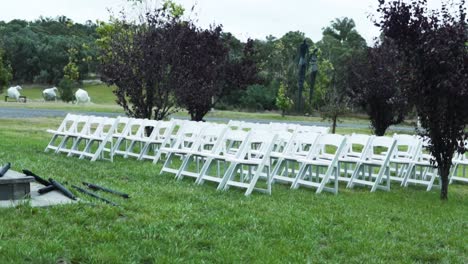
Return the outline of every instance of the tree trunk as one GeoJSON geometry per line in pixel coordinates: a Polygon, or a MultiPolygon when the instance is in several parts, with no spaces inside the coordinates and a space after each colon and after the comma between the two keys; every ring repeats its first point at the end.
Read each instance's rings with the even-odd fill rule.
{"type": "Polygon", "coordinates": [[[203,118],[207,112],[197,112],[189,114],[191,115],[191,121],[204,121],[203,118]]]}
{"type": "Polygon", "coordinates": [[[332,134],[335,134],[336,130],[337,120],[337,116],[333,116],[332,121],[333,119],[332,130],[332,134]]]}
{"type": "Polygon", "coordinates": [[[283,117],[285,117],[285,110],[282,110],[281,115],[283,117]]]}
{"type": "Polygon", "coordinates": [[[448,166],[439,167],[439,175],[441,182],[441,191],[440,196],[441,200],[448,200],[448,189],[449,181],[450,165],[448,166]]]}

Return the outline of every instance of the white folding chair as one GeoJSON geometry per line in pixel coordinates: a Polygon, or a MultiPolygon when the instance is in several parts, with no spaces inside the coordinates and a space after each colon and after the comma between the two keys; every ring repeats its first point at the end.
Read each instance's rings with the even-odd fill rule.
{"type": "Polygon", "coordinates": [[[339,180],[345,182],[349,182],[354,172],[360,165],[364,159],[370,145],[373,136],[353,133],[352,135],[346,135],[346,144],[344,149],[339,155],[339,160],[338,165],[340,169],[339,180]]]}
{"type": "MultiPolygon", "coordinates": [[[[129,150],[130,146],[134,147],[135,142],[142,138],[145,131],[145,125],[148,119],[143,119],[131,118],[127,124],[121,132],[120,135],[115,135],[116,139],[116,143],[114,144],[113,155],[120,155],[126,157],[129,150]]],[[[140,145],[140,149],[144,146],[139,141],[140,145]]],[[[136,157],[136,154],[132,155],[136,157]]]]}
{"type": "Polygon", "coordinates": [[[200,142],[200,135],[207,125],[203,125],[187,123],[182,126],[178,132],[177,138],[175,142],[169,146],[161,147],[160,151],[166,153],[166,159],[162,167],[161,172],[166,172],[174,174],[178,174],[177,173],[182,165],[183,164],[179,163],[174,164],[173,160],[177,155],[183,161],[185,156],[190,154],[199,146],[200,142]],[[175,164],[178,168],[173,168],[175,164]]]}
{"type": "Polygon", "coordinates": [[[129,142],[126,149],[124,154],[124,158],[133,157],[139,159],[144,152],[147,145],[154,137],[159,125],[159,121],[155,120],[143,120],[143,121],[135,135],[130,136],[126,138],[129,142]]]}
{"type": "Polygon", "coordinates": [[[440,187],[440,180],[438,184],[434,184],[436,179],[439,179],[435,162],[433,156],[429,153],[424,151],[428,144],[429,138],[418,138],[420,141],[420,146],[417,152],[412,171],[406,174],[402,182],[402,186],[406,187],[410,184],[422,185],[427,186],[426,191],[430,191],[434,187],[440,187]]]}
{"type": "Polygon", "coordinates": [[[55,152],[58,153],[63,153],[61,152],[67,153],[71,150],[77,139],[82,135],[86,134],[87,133],[89,122],[96,116],[80,116],[82,115],[78,116],[75,122],[68,131],[62,134],[63,137],[60,143],[55,152]]]}
{"type": "Polygon", "coordinates": [[[416,136],[412,135],[394,134],[393,137],[396,141],[395,151],[394,152],[390,159],[391,172],[390,179],[398,182],[402,185],[405,178],[406,174],[412,173],[415,163],[418,159],[418,156],[421,145],[421,142],[416,136]]]}
{"type": "Polygon", "coordinates": [[[196,140],[189,139],[189,142],[185,143],[186,139],[182,138],[171,148],[162,149],[168,152],[167,158],[162,168],[161,172],[167,172],[175,174],[176,179],[180,180],[187,176],[189,177],[198,178],[202,166],[203,166],[205,154],[207,155],[213,153],[219,145],[224,134],[228,129],[226,125],[222,124],[212,124],[201,127],[196,140]],[[172,164],[172,159],[174,155],[180,155],[182,162],[180,163],[172,164]]]}
{"type": "Polygon", "coordinates": [[[378,189],[389,191],[390,189],[390,166],[389,168],[390,159],[394,152],[396,143],[395,139],[388,137],[381,136],[377,137],[373,137],[364,157],[356,167],[351,178],[348,183],[347,187],[352,188],[356,185],[371,186],[371,193],[378,189]],[[384,180],[386,185],[381,184],[384,180]],[[366,169],[368,170],[366,176],[366,169]]]}
{"type": "Polygon", "coordinates": [[[152,133],[148,138],[145,145],[144,145],[142,150],[138,159],[141,160],[147,159],[152,161],[153,163],[157,163],[161,156],[163,152],[161,149],[163,146],[167,146],[171,141],[171,136],[176,123],[172,121],[157,121],[156,125],[152,127],[152,133]]]}
{"type": "Polygon", "coordinates": [[[86,158],[90,158],[92,162],[95,161],[99,158],[108,160],[113,161],[113,157],[112,153],[113,147],[113,143],[112,136],[114,132],[119,118],[99,117],[91,117],[89,121],[86,126],[85,133],[80,134],[80,135],[75,141],[72,147],[68,153],[69,158],[71,156],[78,155],[80,159],[86,158]],[[104,154],[105,152],[109,152],[109,158],[106,158],[104,154]],[[81,142],[84,142],[83,147],[81,146],[81,142]]]}
{"type": "Polygon", "coordinates": [[[247,131],[240,129],[234,129],[229,128],[224,134],[219,143],[218,142],[212,151],[200,153],[200,157],[204,160],[204,162],[196,181],[197,184],[202,184],[206,181],[213,182],[220,184],[226,171],[227,159],[232,158],[240,158],[245,156],[246,148],[251,131],[247,131]]]}
{"type": "Polygon", "coordinates": [[[450,183],[452,183],[455,181],[463,182],[468,183],[468,174],[466,173],[466,169],[468,166],[468,141],[465,141],[464,145],[465,147],[465,152],[463,153],[456,153],[454,158],[452,162],[452,168],[451,172],[450,183]]]}
{"type": "Polygon", "coordinates": [[[271,194],[271,186],[269,162],[270,154],[276,140],[277,135],[268,131],[256,130],[252,130],[246,140],[247,144],[244,145],[244,149],[235,157],[230,157],[226,158],[226,162],[230,164],[225,172],[222,180],[218,186],[218,190],[226,190],[232,187],[242,188],[246,189],[245,194],[247,196],[251,194],[253,190],[270,194],[271,194]],[[262,174],[266,174],[266,187],[263,188],[257,185],[258,181],[262,174]]]}
{"type": "Polygon", "coordinates": [[[272,168],[271,177],[273,182],[277,182],[291,184],[295,181],[297,174],[296,172],[300,169],[300,165],[299,160],[304,158],[310,155],[310,153],[314,150],[316,142],[320,134],[313,132],[307,132],[299,133],[296,130],[291,139],[288,143],[284,148],[282,152],[275,152],[273,158],[277,160],[275,164],[272,168]]]}
{"type": "Polygon", "coordinates": [[[47,132],[52,134],[52,137],[45,149],[45,153],[52,149],[55,153],[58,150],[63,142],[64,138],[66,138],[77,133],[77,130],[81,129],[82,125],[78,127],[79,124],[83,124],[83,121],[86,122],[88,118],[87,116],[82,116],[68,113],[63,120],[59,127],[55,130],[47,129],[47,132]]]}
{"type": "Polygon", "coordinates": [[[326,134],[319,136],[313,150],[306,158],[302,158],[297,160],[300,164],[300,168],[291,187],[292,189],[296,189],[302,186],[314,188],[316,189],[316,193],[321,193],[323,190],[338,194],[338,179],[340,172],[338,165],[339,156],[346,144],[346,138],[343,136],[335,134],[326,134]],[[334,183],[331,187],[327,186],[331,181],[334,183]],[[316,170],[315,176],[314,174],[314,170],[316,170]]]}

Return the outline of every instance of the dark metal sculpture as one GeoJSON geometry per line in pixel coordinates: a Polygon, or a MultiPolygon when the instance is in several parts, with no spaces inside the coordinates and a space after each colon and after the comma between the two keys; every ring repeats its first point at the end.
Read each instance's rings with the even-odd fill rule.
{"type": "Polygon", "coordinates": [[[0,170],[0,177],[3,177],[10,168],[11,167],[11,163],[8,163],[4,165],[0,170]]]}
{"type": "Polygon", "coordinates": [[[307,44],[305,38],[299,49],[299,62],[298,67],[299,65],[298,82],[298,93],[297,110],[298,112],[302,112],[302,95],[307,67],[308,61],[309,45],[307,44]]]}
{"type": "Polygon", "coordinates": [[[22,170],[22,171],[25,175],[34,177],[36,181],[37,182],[41,183],[43,185],[48,186],[52,184],[48,181],[44,179],[30,171],[25,169],[22,170]]]}
{"type": "Polygon", "coordinates": [[[318,49],[316,48],[315,48],[310,57],[311,71],[310,79],[309,102],[310,107],[312,104],[313,92],[316,80],[316,77],[318,73],[318,69],[317,56],[318,49]]]}
{"type": "Polygon", "coordinates": [[[53,185],[49,185],[47,186],[42,188],[38,190],[38,193],[41,195],[47,193],[51,191],[56,190],[55,186],[53,185]]]}
{"type": "Polygon", "coordinates": [[[50,178],[49,177],[49,182],[59,191],[66,196],[73,200],[76,200],[76,197],[66,188],[63,185],[56,181],[50,178]]]}
{"type": "Polygon", "coordinates": [[[108,188],[93,184],[85,182],[82,182],[82,184],[93,190],[101,190],[105,192],[111,193],[122,197],[125,198],[130,198],[128,194],[121,192],[113,190],[108,188]]]}
{"type": "Polygon", "coordinates": [[[75,185],[73,185],[71,186],[80,192],[81,192],[95,198],[103,201],[114,206],[119,206],[119,205],[109,200],[99,196],[94,193],[93,193],[75,185]]]}

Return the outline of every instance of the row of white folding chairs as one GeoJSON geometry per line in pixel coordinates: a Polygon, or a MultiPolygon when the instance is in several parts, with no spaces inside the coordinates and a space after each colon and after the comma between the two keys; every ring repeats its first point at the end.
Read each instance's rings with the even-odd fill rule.
{"type": "Polygon", "coordinates": [[[293,189],[303,185],[316,188],[318,192],[325,190],[337,193],[337,181],[346,181],[349,187],[356,185],[370,185],[372,191],[379,189],[389,190],[390,180],[397,181],[406,187],[408,183],[425,184],[430,191],[437,176],[435,169],[430,163],[430,156],[422,152],[422,142],[413,136],[397,135],[391,138],[362,135],[340,136],[322,134],[308,131],[304,126],[273,123],[241,127],[234,122],[223,125],[176,120],[166,121],[157,121],[122,117],[118,118],[107,118],[88,116],[79,116],[68,114],[57,131],[51,131],[54,135],[46,150],[52,149],[58,152],[67,152],[69,156],[77,155],[95,160],[105,152],[109,152],[111,161],[114,154],[152,160],[155,164],[164,152],[168,155],[162,171],[175,173],[177,178],[188,176],[196,177],[199,184],[206,180],[219,182],[218,188],[225,189],[231,185],[248,188],[246,194],[250,194],[259,178],[267,178],[267,186],[263,191],[271,192],[271,183],[276,181],[290,183],[293,189]],[[175,155],[182,158],[182,166],[172,170],[167,167],[175,155]],[[194,158],[198,167],[195,173],[187,171],[190,158],[194,158]],[[216,177],[207,174],[212,162],[218,163],[216,177]],[[238,164],[226,170],[221,178],[220,163],[238,164]],[[262,141],[262,137],[268,140],[272,135],[276,138],[269,143],[262,141]],[[99,144],[93,152],[90,143],[94,141],[99,144]],[[251,172],[253,167],[262,169],[256,174],[251,172]],[[62,139],[58,145],[53,144],[60,135],[62,139]],[[85,141],[84,148],[78,148],[80,141],[85,141]],[[387,151],[376,152],[376,148],[383,148],[387,151]],[[67,148],[66,141],[71,141],[71,147],[67,148]],[[141,145],[136,152],[134,148],[136,144],[141,145]],[[335,185],[331,187],[324,186],[331,182],[335,185]],[[240,180],[234,180],[236,173],[240,180]],[[385,180],[386,186],[381,184],[385,180]],[[252,157],[255,162],[249,161],[252,157]],[[241,155],[235,160],[237,154],[241,155]],[[246,178],[250,184],[245,183],[246,178]]]}
{"type": "Polygon", "coordinates": [[[54,130],[47,130],[47,132],[52,133],[52,137],[45,150],[47,152],[51,150],[57,153],[65,153],[69,156],[77,156],[81,159],[86,158],[90,158],[92,162],[99,158],[112,160],[112,155],[106,158],[104,154],[106,152],[111,153],[113,146],[112,136],[116,128],[119,117],[115,118],[92,116],[87,116],[71,114],[67,114],[58,129],[54,130]]]}
{"type": "Polygon", "coordinates": [[[372,192],[378,189],[389,190],[391,181],[398,181],[403,187],[411,183],[425,185],[428,191],[434,186],[434,182],[437,178],[437,172],[431,161],[431,156],[423,152],[421,141],[416,136],[402,135],[396,135],[392,137],[380,137],[354,134],[345,137],[343,148],[335,137],[334,145],[324,137],[303,134],[296,136],[292,143],[287,147],[291,149],[277,154],[272,153],[272,157],[278,157],[272,173],[273,181],[291,184],[291,188],[296,188],[302,183],[314,186],[303,179],[314,180],[321,185],[317,189],[317,193],[324,189],[336,193],[338,187],[325,188],[322,179],[330,180],[330,173],[334,173],[333,180],[334,185],[338,181],[347,182],[347,187],[351,188],[356,185],[370,186],[372,192]],[[330,153],[327,148],[336,149],[330,153]],[[303,151],[307,146],[310,151],[303,151]]]}
{"type": "Polygon", "coordinates": [[[93,162],[99,158],[113,160],[114,155],[121,155],[126,158],[133,157],[139,160],[148,159],[156,163],[162,154],[159,150],[162,146],[170,146],[177,139],[178,128],[196,125],[198,123],[178,120],[162,121],[123,117],[114,118],[67,114],[57,130],[46,130],[54,135],[44,151],[52,150],[57,153],[65,152],[70,156],[78,156],[81,158],[90,157],[93,162]],[[105,157],[105,153],[108,153],[108,158],[105,157]]]}
{"type": "Polygon", "coordinates": [[[313,126],[288,123],[273,122],[267,123],[259,123],[235,120],[231,120],[227,123],[228,127],[246,130],[259,130],[282,131],[291,131],[314,132],[322,134],[328,134],[330,127],[313,126]]]}

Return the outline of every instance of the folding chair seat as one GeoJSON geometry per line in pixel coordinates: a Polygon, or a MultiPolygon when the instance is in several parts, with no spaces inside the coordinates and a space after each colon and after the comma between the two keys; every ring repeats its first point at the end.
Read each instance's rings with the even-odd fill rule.
{"type": "Polygon", "coordinates": [[[252,132],[239,129],[234,130],[228,127],[221,139],[211,151],[207,152],[200,152],[200,156],[204,161],[204,162],[196,181],[197,184],[202,184],[206,181],[220,183],[222,180],[227,167],[227,158],[243,157],[245,154],[245,149],[248,142],[247,140],[252,132]]]}
{"type": "Polygon", "coordinates": [[[119,118],[99,117],[91,117],[88,122],[85,129],[84,128],[85,133],[80,134],[78,138],[75,141],[72,147],[68,153],[68,156],[78,155],[80,159],[86,158],[90,158],[92,162],[95,161],[99,158],[108,160],[113,161],[113,156],[112,152],[113,148],[113,142],[112,137],[118,122],[119,118]],[[105,158],[104,152],[109,153],[109,158],[105,158]],[[84,141],[84,145],[80,143],[84,141]]]}
{"type": "Polygon", "coordinates": [[[465,141],[464,146],[465,144],[465,152],[463,153],[456,153],[454,158],[452,162],[453,166],[451,172],[450,183],[452,183],[455,181],[463,182],[468,183],[468,175],[466,171],[466,169],[468,166],[468,141],[465,141]]]}
{"type": "Polygon", "coordinates": [[[195,178],[199,177],[200,169],[205,161],[205,156],[215,151],[218,147],[224,134],[228,128],[223,124],[212,124],[201,127],[196,140],[191,140],[193,139],[183,137],[171,148],[163,149],[168,152],[167,158],[162,168],[161,172],[167,172],[175,174],[176,179],[180,180],[187,176],[195,178]],[[181,156],[182,163],[174,164],[171,163],[174,154],[181,156]]]}
{"type": "Polygon", "coordinates": [[[245,194],[247,196],[251,194],[253,190],[270,194],[271,194],[271,188],[270,169],[269,164],[270,154],[276,140],[277,135],[268,131],[256,130],[252,130],[246,140],[247,144],[245,144],[243,149],[235,157],[227,157],[226,162],[230,165],[226,170],[222,179],[218,186],[218,190],[226,190],[232,187],[242,188],[246,189],[245,194]],[[262,174],[266,174],[265,186],[258,186],[258,181],[262,174]]]}
{"type": "Polygon", "coordinates": [[[162,147],[170,145],[172,140],[171,136],[176,123],[172,121],[157,121],[152,128],[152,132],[146,140],[146,142],[142,150],[138,159],[141,160],[147,159],[152,161],[154,164],[158,162],[163,152],[161,150],[162,147]]]}
{"type": "Polygon", "coordinates": [[[370,146],[364,156],[364,159],[360,160],[355,169],[351,178],[348,183],[347,187],[352,188],[356,185],[371,186],[371,193],[378,189],[389,191],[390,189],[390,159],[394,152],[396,144],[395,139],[388,137],[380,136],[378,137],[373,137],[371,141],[370,146]],[[381,185],[384,180],[386,185],[381,185]],[[366,176],[366,169],[368,170],[366,176]]]}
{"type": "Polygon", "coordinates": [[[411,173],[418,158],[418,152],[421,146],[421,142],[416,136],[412,135],[408,135],[394,134],[393,137],[396,141],[395,151],[394,152],[390,159],[391,171],[390,179],[399,182],[403,185],[406,174],[411,173]]]}
{"type": "Polygon", "coordinates": [[[416,159],[414,162],[413,169],[408,173],[405,176],[402,183],[402,186],[407,187],[410,183],[414,184],[427,186],[426,190],[429,191],[435,186],[440,188],[440,180],[438,184],[434,184],[436,179],[439,179],[437,173],[436,165],[431,162],[434,160],[433,156],[429,153],[424,152],[424,149],[426,149],[428,144],[428,138],[419,138],[420,142],[420,146],[418,150],[417,149],[416,159]]]}
{"type": "Polygon", "coordinates": [[[67,133],[62,134],[63,136],[62,140],[55,152],[58,153],[63,153],[61,152],[67,153],[71,150],[77,139],[82,135],[87,134],[88,127],[89,123],[95,116],[82,116],[80,115],[69,131],[65,132],[67,133]]]}
{"type": "MultiPolygon", "coordinates": [[[[127,124],[127,126],[122,130],[121,135],[117,139],[113,151],[112,151],[114,155],[120,155],[128,158],[128,154],[129,149],[133,148],[137,141],[141,150],[143,147],[142,141],[139,141],[143,136],[145,132],[145,125],[148,119],[143,119],[131,118],[127,124]]],[[[137,156],[134,153],[133,156],[137,156]]]]}
{"type": "Polygon", "coordinates": [[[68,113],[65,117],[60,125],[56,130],[49,129],[45,130],[49,133],[53,134],[51,139],[45,149],[45,153],[52,149],[55,153],[58,150],[63,142],[64,138],[76,135],[78,130],[82,128],[83,124],[86,122],[89,117],[87,116],[82,116],[68,113]]]}
{"type": "Polygon", "coordinates": [[[302,186],[314,188],[316,189],[316,193],[321,193],[323,190],[338,194],[338,180],[340,172],[338,164],[339,157],[345,146],[346,142],[346,138],[343,136],[335,134],[323,134],[318,138],[313,150],[309,154],[306,158],[301,158],[297,160],[300,164],[300,168],[291,187],[292,189],[296,189],[302,186]],[[331,181],[333,182],[332,187],[328,186],[331,181]]]}
{"type": "Polygon", "coordinates": [[[352,135],[346,135],[346,144],[343,150],[339,155],[339,160],[338,165],[340,169],[339,180],[345,182],[349,182],[356,168],[358,168],[364,159],[373,138],[373,136],[353,133],[352,135]]]}
{"type": "Polygon", "coordinates": [[[280,152],[274,153],[274,158],[278,160],[272,168],[271,176],[272,182],[276,182],[292,184],[295,181],[297,174],[296,172],[300,169],[300,165],[299,160],[307,157],[314,150],[316,142],[320,134],[313,132],[308,132],[298,133],[296,130],[290,141],[280,154],[280,152]]]}

